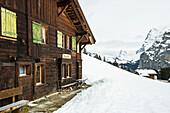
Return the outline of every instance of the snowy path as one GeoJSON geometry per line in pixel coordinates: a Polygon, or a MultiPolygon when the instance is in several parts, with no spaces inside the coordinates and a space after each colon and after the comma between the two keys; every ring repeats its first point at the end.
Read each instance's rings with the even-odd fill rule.
{"type": "Polygon", "coordinates": [[[110,65],[95,59],[89,57],[84,55],[83,58],[83,75],[84,77],[89,79],[89,83],[91,83],[93,87],[87,88],[89,89],[83,91],[62,107],[62,108],[55,112],[56,113],[170,113],[170,84],[157,81],[146,78],[140,77],[136,75],[130,73],[121,69],[119,69],[110,65]]]}

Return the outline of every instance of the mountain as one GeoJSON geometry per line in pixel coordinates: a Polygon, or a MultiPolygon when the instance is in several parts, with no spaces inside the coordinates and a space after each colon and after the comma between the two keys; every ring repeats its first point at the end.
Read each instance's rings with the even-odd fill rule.
{"type": "Polygon", "coordinates": [[[147,35],[146,40],[145,38],[143,45],[142,43],[142,47],[138,50],[136,52],[137,54],[140,53],[144,52],[150,48],[154,43],[154,42],[159,41],[163,38],[160,37],[163,37],[163,32],[157,29],[158,28],[154,28],[152,29],[151,29],[147,35]]]}
{"type": "MultiPolygon", "coordinates": [[[[165,30],[165,29],[160,30],[156,28],[154,28],[150,30],[145,39],[141,47],[136,51],[124,50],[120,50],[119,54],[117,56],[103,55],[98,54],[101,58],[103,60],[105,56],[106,62],[112,63],[111,64],[116,60],[117,62],[120,66],[124,66],[124,68],[129,69],[133,72],[138,68],[149,68],[153,69],[160,70],[160,68],[170,67],[170,34],[169,30],[165,30]],[[165,34],[165,32],[169,32],[165,34]]],[[[92,53],[88,52],[89,55],[93,57],[98,53],[92,53]]]]}
{"type": "Polygon", "coordinates": [[[120,52],[118,56],[116,57],[123,60],[131,61],[135,61],[139,60],[140,56],[141,53],[137,53],[134,51],[130,51],[120,50],[120,52]]]}
{"type": "Polygon", "coordinates": [[[170,67],[170,62],[169,64],[170,58],[170,36],[168,34],[164,35],[165,32],[159,30],[155,28],[151,30],[150,31],[147,36],[145,40],[143,45],[142,46],[136,53],[141,53],[140,58],[139,68],[151,68],[153,69],[160,70],[160,68],[170,67]]]}

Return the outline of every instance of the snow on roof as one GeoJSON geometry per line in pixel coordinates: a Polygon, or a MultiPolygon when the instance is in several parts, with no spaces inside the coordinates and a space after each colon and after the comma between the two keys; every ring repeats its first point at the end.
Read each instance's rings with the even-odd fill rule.
{"type": "Polygon", "coordinates": [[[148,74],[156,74],[158,73],[154,70],[150,69],[137,69],[136,72],[137,72],[141,75],[146,76],[144,75],[149,76],[148,74]]]}

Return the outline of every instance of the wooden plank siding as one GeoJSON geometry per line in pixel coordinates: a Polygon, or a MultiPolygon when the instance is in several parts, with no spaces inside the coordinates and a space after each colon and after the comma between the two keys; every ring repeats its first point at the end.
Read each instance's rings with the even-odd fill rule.
{"type": "MultiPolygon", "coordinates": [[[[57,47],[57,31],[61,32],[65,35],[71,37],[76,37],[77,28],[73,24],[71,20],[65,11],[58,18],[58,13],[62,9],[57,7],[57,0],[0,0],[0,7],[3,7],[11,11],[16,13],[17,17],[17,39],[13,40],[7,37],[1,35],[1,27],[0,28],[0,91],[18,87],[23,87],[23,92],[21,95],[17,96],[16,100],[26,99],[31,100],[36,99],[51,93],[55,92],[59,87],[59,78],[61,78],[61,71],[59,68],[62,64],[66,64],[71,63],[71,78],[63,79],[61,81],[61,85],[65,85],[75,81],[76,79],[81,78],[82,74],[82,67],[81,55],[80,53],[78,60],[76,51],[66,49],[57,47]],[[34,21],[41,24],[47,28],[47,44],[39,44],[33,43],[33,35],[32,22],[34,21]],[[35,69],[37,64],[43,65],[43,83],[39,85],[36,84],[36,76],[35,69]],[[30,65],[31,69],[30,74],[25,76],[19,76],[20,72],[20,64],[25,64],[30,65]],[[67,54],[71,55],[71,59],[63,59],[62,58],[62,54],[67,54]],[[10,61],[9,56],[16,58],[15,61],[10,61]],[[77,75],[77,68],[79,69],[79,78],[77,75]],[[59,59],[62,59],[62,63],[59,63],[59,59]],[[77,63],[79,61],[79,66],[77,67],[77,63]]],[[[0,106],[8,104],[13,101],[11,97],[6,99],[0,100],[0,106]]],[[[0,25],[1,26],[1,21],[0,25]]]]}

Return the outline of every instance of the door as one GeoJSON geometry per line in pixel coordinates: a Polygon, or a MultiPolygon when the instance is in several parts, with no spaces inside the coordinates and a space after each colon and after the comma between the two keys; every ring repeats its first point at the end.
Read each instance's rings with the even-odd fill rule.
{"type": "Polygon", "coordinates": [[[76,66],[77,72],[76,73],[77,77],[75,78],[80,79],[79,74],[79,62],[76,62],[76,66]]]}
{"type": "Polygon", "coordinates": [[[57,62],[58,70],[58,84],[57,88],[61,89],[61,85],[62,75],[62,58],[58,58],[58,64],[57,62]]]}

